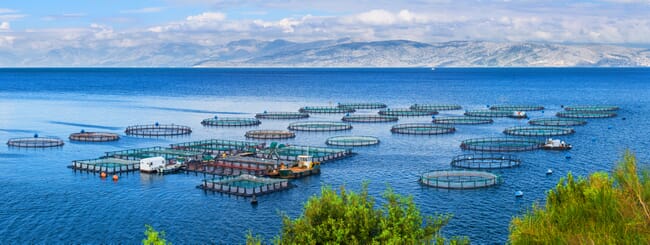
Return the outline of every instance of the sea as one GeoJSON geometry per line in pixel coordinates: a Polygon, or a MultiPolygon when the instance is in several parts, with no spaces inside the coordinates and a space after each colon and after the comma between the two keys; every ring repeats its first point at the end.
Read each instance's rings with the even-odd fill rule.
{"type": "MultiPolygon", "coordinates": [[[[370,193],[381,205],[382,195],[388,187],[400,195],[411,196],[423,215],[452,214],[453,218],[441,231],[446,236],[467,236],[476,244],[507,243],[511,218],[526,213],[534,203],[543,204],[548,190],[554,188],[560,179],[568,174],[584,176],[597,171],[611,171],[627,149],[635,153],[641,165],[647,167],[650,159],[650,68],[435,68],[362,69],[358,68],[236,68],[232,69],[138,68],[0,68],[0,169],[0,244],[55,243],[77,244],[140,243],[147,223],[166,234],[166,238],[176,244],[243,244],[249,231],[270,240],[279,235],[282,214],[296,218],[302,213],[305,202],[324,188],[359,190],[364,183],[368,184],[370,193]],[[257,197],[257,206],[247,198],[203,191],[197,188],[204,176],[182,173],[163,176],[137,173],[121,174],[118,181],[104,180],[96,174],[76,172],[68,167],[73,160],[99,158],[109,151],[158,146],[205,139],[247,140],[244,132],[255,129],[285,129],[294,120],[262,120],[261,125],[250,127],[203,127],[200,121],[213,117],[251,117],[262,111],[295,111],[304,106],[327,106],[348,102],[382,102],[393,108],[406,108],[413,104],[460,104],[463,110],[443,111],[437,116],[462,115],[465,110],[482,109],[499,104],[543,105],[545,110],[528,112],[529,118],[552,118],[567,105],[612,105],[620,107],[615,118],[589,119],[587,125],[574,127],[575,134],[558,137],[574,146],[570,151],[531,151],[512,153],[523,161],[518,168],[491,170],[503,180],[500,184],[488,188],[465,190],[437,189],[421,185],[417,179],[426,172],[451,168],[450,162],[454,156],[473,152],[460,149],[461,140],[483,137],[502,137],[504,128],[528,125],[527,119],[495,118],[492,124],[456,126],[455,133],[429,136],[392,134],[390,130],[395,123],[353,123],[353,130],[332,132],[296,132],[296,138],[277,142],[296,145],[325,146],[326,138],[342,135],[365,135],[378,137],[382,143],[375,146],[353,148],[353,157],[322,164],[322,174],[290,181],[296,188],[257,197]],[[134,138],[123,134],[126,126],[157,123],[191,126],[191,136],[134,138]],[[12,138],[34,136],[57,136],[66,142],[62,147],[39,149],[14,148],[3,144],[12,138]],[[118,133],[122,137],[119,141],[104,143],[69,142],[68,135],[82,130],[118,133]],[[524,197],[515,197],[515,191],[523,191],[524,197]]],[[[343,114],[313,114],[306,121],[340,121],[343,114]]],[[[397,123],[431,122],[431,116],[400,118],[397,123]]],[[[377,110],[361,110],[355,113],[377,114],[377,110]]]]}

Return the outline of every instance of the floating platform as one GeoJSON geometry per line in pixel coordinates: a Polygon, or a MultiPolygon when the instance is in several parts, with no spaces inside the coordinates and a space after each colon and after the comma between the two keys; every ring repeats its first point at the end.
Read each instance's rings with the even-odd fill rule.
{"type": "Polygon", "coordinates": [[[204,119],[201,123],[202,125],[207,126],[222,126],[229,127],[227,126],[237,127],[254,126],[259,125],[262,123],[256,118],[252,118],[230,117],[216,117],[212,118],[204,119]]]}
{"type": "Polygon", "coordinates": [[[285,130],[251,130],[246,132],[245,137],[249,138],[258,139],[284,139],[293,138],[296,136],[293,132],[285,130]]]}
{"type": "Polygon", "coordinates": [[[451,162],[451,166],[459,168],[478,169],[496,169],[517,167],[521,165],[521,160],[514,155],[502,154],[495,154],[467,154],[459,155],[453,158],[451,162]]]}
{"type": "Polygon", "coordinates": [[[106,132],[86,132],[82,131],[82,132],[70,134],[69,139],[72,141],[93,142],[103,142],[116,141],[120,138],[118,134],[106,132]]]}
{"type": "Polygon", "coordinates": [[[510,127],[506,129],[502,132],[509,135],[518,136],[530,136],[534,137],[541,136],[554,136],[567,135],[575,133],[575,131],[573,128],[565,127],[538,126],[537,126],[519,126],[515,127],[510,127]]]}
{"type": "Polygon", "coordinates": [[[323,132],[324,131],[335,131],[348,130],[352,129],[351,124],[343,122],[321,121],[307,121],[303,122],[297,122],[291,123],[288,127],[289,130],[302,131],[323,132]]]}
{"type": "Polygon", "coordinates": [[[33,136],[35,137],[31,137],[13,138],[8,140],[6,144],[10,147],[31,148],[42,148],[59,147],[64,145],[64,141],[57,137],[38,137],[38,135],[33,136]]]}
{"type": "Polygon", "coordinates": [[[358,103],[338,103],[338,107],[342,108],[357,109],[380,109],[385,108],[388,106],[384,103],[372,102],[363,103],[365,102],[360,102],[358,103]]]}
{"type": "Polygon", "coordinates": [[[203,173],[215,175],[228,176],[235,176],[243,174],[248,174],[258,176],[265,176],[270,173],[270,172],[279,168],[281,162],[279,160],[250,157],[245,157],[232,156],[224,158],[218,158],[210,160],[196,161],[191,161],[186,163],[186,171],[203,173]]]}
{"type": "Polygon", "coordinates": [[[608,118],[615,117],[618,115],[614,112],[610,111],[561,111],[556,114],[557,117],[564,118],[608,118]]]}
{"type": "Polygon", "coordinates": [[[452,189],[469,189],[482,188],[496,185],[500,182],[500,178],[496,175],[488,172],[476,171],[452,170],[437,170],[439,171],[434,171],[423,174],[420,178],[420,182],[425,185],[437,188],[452,189]]]}
{"type": "Polygon", "coordinates": [[[492,105],[494,106],[490,106],[490,110],[507,111],[539,111],[544,110],[544,106],[540,105],[492,105]]]}
{"type": "Polygon", "coordinates": [[[432,135],[452,133],[455,132],[455,128],[450,126],[437,125],[430,123],[409,123],[405,124],[400,124],[394,125],[391,129],[392,133],[404,134],[423,135],[432,135]]]}
{"type": "Polygon", "coordinates": [[[455,104],[414,104],[410,106],[410,109],[418,111],[420,110],[427,111],[432,111],[453,110],[458,110],[462,109],[462,106],[455,104]]]}
{"type": "Polygon", "coordinates": [[[352,108],[333,106],[306,106],[299,109],[299,112],[304,113],[322,113],[327,114],[346,113],[352,113],[356,111],[356,110],[352,108]]]}
{"type": "Polygon", "coordinates": [[[423,116],[429,116],[438,114],[438,112],[434,110],[413,110],[409,108],[389,108],[378,111],[379,115],[390,116],[402,116],[406,117],[423,116]]]}
{"type": "Polygon", "coordinates": [[[173,148],[157,147],[150,147],[148,148],[130,149],[126,150],[107,152],[105,154],[106,157],[123,159],[130,160],[139,160],[145,158],[156,157],[160,156],[166,159],[180,159],[189,161],[198,159],[202,159],[204,152],[200,151],[188,150],[177,149],[173,148]]]}
{"type": "Polygon", "coordinates": [[[236,177],[227,177],[207,179],[203,180],[203,183],[198,187],[205,190],[217,192],[246,197],[257,196],[288,189],[292,187],[288,180],[282,179],[274,179],[262,177],[258,177],[244,174],[236,177]]]}
{"type": "Polygon", "coordinates": [[[282,145],[276,148],[267,148],[263,150],[257,151],[256,156],[263,158],[276,159],[288,161],[297,161],[299,156],[304,155],[311,156],[313,161],[320,162],[324,162],[336,160],[351,156],[353,154],[350,149],[306,146],[298,146],[294,145],[286,146],[282,145]]]}
{"type": "Polygon", "coordinates": [[[527,118],[526,114],[524,113],[519,113],[515,111],[511,111],[489,110],[469,110],[464,113],[464,115],[472,117],[507,117],[520,119],[521,118],[527,118]]]}
{"type": "Polygon", "coordinates": [[[171,124],[157,124],[145,125],[136,125],[127,127],[125,131],[126,135],[139,136],[150,137],[173,136],[186,135],[191,134],[192,131],[190,127],[186,126],[171,124]]]}
{"type": "Polygon", "coordinates": [[[502,137],[491,137],[487,138],[477,138],[473,139],[463,140],[460,147],[465,150],[485,151],[494,152],[504,152],[527,151],[540,149],[544,145],[544,141],[536,139],[526,138],[502,137]]]}
{"type": "Polygon", "coordinates": [[[540,118],[536,119],[529,120],[529,124],[539,126],[579,126],[584,125],[588,122],[586,120],[570,118],[540,118]]]}
{"type": "Polygon", "coordinates": [[[487,124],[493,123],[493,119],[489,118],[478,117],[458,116],[450,116],[446,117],[437,117],[433,118],[432,122],[436,124],[451,124],[456,125],[454,124],[465,125],[487,124]]]}
{"type": "Polygon", "coordinates": [[[130,160],[115,158],[98,158],[100,159],[78,160],[73,161],[69,167],[76,171],[99,172],[104,172],[110,174],[126,172],[139,171],[140,167],[140,162],[137,160],[130,160]]]}
{"type": "Polygon", "coordinates": [[[206,140],[187,142],[179,143],[170,145],[171,148],[181,150],[197,151],[206,153],[207,154],[221,154],[226,153],[230,154],[238,152],[255,152],[259,149],[262,149],[264,145],[258,142],[248,141],[222,140],[218,139],[209,139],[211,140],[206,140]]]}
{"type": "Polygon", "coordinates": [[[618,106],[600,105],[578,105],[574,106],[569,106],[565,107],[566,112],[567,111],[616,111],[620,109],[618,106]]]}
{"type": "Polygon", "coordinates": [[[399,118],[395,116],[375,115],[363,115],[357,114],[355,115],[347,115],[342,118],[342,121],[349,122],[356,122],[371,123],[392,122],[398,121],[399,118]]]}
{"type": "Polygon", "coordinates": [[[266,112],[266,111],[262,113],[257,113],[255,117],[259,119],[301,119],[308,118],[309,114],[307,113],[295,112],[266,112]]]}
{"type": "Polygon", "coordinates": [[[336,137],[331,137],[326,140],[326,144],[330,145],[347,147],[364,146],[375,145],[380,143],[380,140],[378,138],[371,136],[334,136],[336,137]]]}

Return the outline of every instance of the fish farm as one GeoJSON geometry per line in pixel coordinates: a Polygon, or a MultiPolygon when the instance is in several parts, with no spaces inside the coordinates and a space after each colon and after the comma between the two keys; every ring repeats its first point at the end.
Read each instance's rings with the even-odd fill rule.
{"type": "Polygon", "coordinates": [[[289,130],[302,131],[323,132],[324,131],[334,131],[349,130],[353,127],[348,123],[342,122],[320,121],[307,121],[305,122],[297,122],[291,123],[288,127],[289,130]]]}
{"type": "Polygon", "coordinates": [[[473,139],[463,140],[460,146],[463,150],[487,151],[492,152],[504,152],[527,151],[540,149],[543,146],[544,142],[540,140],[531,138],[498,137],[490,137],[486,138],[477,138],[473,139]]]}
{"type": "Polygon", "coordinates": [[[507,168],[518,167],[521,163],[520,159],[513,155],[501,154],[467,154],[459,155],[453,158],[451,162],[451,166],[459,168],[478,169],[494,169],[507,168]]]}
{"type": "Polygon", "coordinates": [[[556,114],[557,117],[566,118],[608,118],[615,117],[618,115],[614,112],[610,111],[561,111],[556,114]]]}
{"type": "Polygon", "coordinates": [[[491,110],[469,110],[464,113],[464,115],[472,117],[500,117],[521,118],[525,118],[527,117],[525,113],[519,113],[515,111],[511,111],[491,110]]]}
{"type": "Polygon", "coordinates": [[[357,122],[372,123],[389,122],[393,122],[398,121],[398,117],[394,116],[376,115],[368,115],[370,114],[362,115],[359,114],[355,115],[345,115],[342,119],[342,121],[349,122],[357,122]]]}
{"type": "Polygon", "coordinates": [[[438,114],[438,112],[436,111],[420,110],[413,110],[409,108],[386,108],[388,109],[383,109],[379,111],[379,115],[390,116],[403,116],[407,117],[414,116],[429,116],[438,114]]]}
{"type": "Polygon", "coordinates": [[[414,104],[410,106],[410,109],[415,110],[433,111],[452,110],[458,110],[462,109],[462,106],[455,104],[414,104]]]}
{"type": "Polygon", "coordinates": [[[264,145],[258,142],[246,141],[225,140],[215,139],[211,139],[209,140],[205,140],[188,142],[173,144],[169,145],[172,149],[203,152],[207,154],[220,154],[227,153],[229,154],[241,152],[254,152],[264,147],[264,145]]]}
{"type": "Polygon", "coordinates": [[[293,132],[285,130],[250,130],[245,133],[245,137],[249,138],[258,139],[284,139],[293,138],[296,136],[293,132]]]}
{"type": "Polygon", "coordinates": [[[100,159],[81,160],[77,160],[73,161],[71,166],[69,167],[76,171],[99,172],[103,172],[109,174],[137,171],[140,169],[140,162],[137,160],[130,160],[115,158],[98,158],[100,159]]]}
{"type": "Polygon", "coordinates": [[[64,141],[57,137],[39,137],[38,135],[34,135],[34,137],[30,137],[14,138],[8,140],[7,145],[11,147],[30,148],[40,148],[59,147],[64,145],[64,141]]]}
{"type": "Polygon", "coordinates": [[[356,111],[355,109],[346,107],[330,106],[306,106],[299,109],[299,112],[304,113],[320,113],[327,114],[346,113],[352,113],[356,111]]]}
{"type": "Polygon", "coordinates": [[[534,119],[529,121],[529,124],[539,126],[579,126],[584,125],[588,122],[586,120],[570,118],[537,118],[539,119],[534,119]]]}
{"type": "Polygon", "coordinates": [[[452,133],[455,132],[455,128],[448,126],[435,125],[431,123],[409,123],[405,124],[398,124],[392,127],[391,130],[392,133],[404,134],[423,135],[432,135],[452,133]]]}
{"type": "Polygon", "coordinates": [[[614,111],[619,110],[619,106],[608,106],[604,105],[600,106],[592,105],[583,105],[579,106],[569,106],[565,107],[565,110],[570,111],[614,111]]]}
{"type": "Polygon", "coordinates": [[[371,136],[334,136],[336,137],[331,137],[326,140],[326,145],[343,146],[347,147],[364,146],[375,145],[380,143],[380,140],[378,138],[371,136]]]}
{"type": "Polygon", "coordinates": [[[257,176],[265,176],[271,171],[278,168],[280,163],[279,160],[268,159],[249,157],[228,157],[224,158],[220,158],[200,161],[191,161],[186,164],[186,171],[225,176],[235,176],[243,174],[247,174],[257,176]]]}
{"type": "Polygon", "coordinates": [[[254,126],[259,125],[262,123],[256,118],[250,118],[228,117],[223,117],[223,118],[215,116],[216,117],[212,118],[204,119],[201,123],[202,125],[207,126],[237,126],[241,127],[248,126],[254,126]]]}
{"type": "Polygon", "coordinates": [[[534,137],[539,136],[554,136],[567,135],[575,133],[575,131],[573,128],[563,127],[539,126],[519,126],[515,127],[510,127],[506,129],[502,132],[509,135],[518,136],[530,136],[534,137]]]}
{"type": "Polygon", "coordinates": [[[307,113],[295,112],[268,112],[264,111],[263,113],[257,113],[255,117],[259,119],[301,119],[308,118],[309,114],[307,113]]]}
{"type": "Polygon", "coordinates": [[[539,111],[544,110],[544,106],[538,105],[492,105],[494,106],[490,106],[490,110],[507,111],[539,111]]]}
{"type": "Polygon", "coordinates": [[[86,132],[82,130],[81,132],[77,133],[70,134],[69,139],[72,141],[93,142],[106,142],[119,140],[119,135],[114,133],[102,132],[86,132]]]}
{"type": "Polygon", "coordinates": [[[182,159],[184,160],[201,159],[204,153],[200,151],[183,150],[171,148],[159,147],[148,147],[150,148],[145,148],[122,150],[118,151],[106,152],[105,155],[107,157],[117,158],[129,160],[138,160],[146,158],[161,156],[167,159],[182,159]]]}
{"type": "Polygon", "coordinates": [[[151,137],[170,136],[175,136],[191,134],[192,131],[190,127],[186,126],[170,124],[164,125],[166,124],[160,124],[156,123],[151,125],[136,125],[127,127],[125,131],[126,135],[139,136],[151,137]]]}
{"type": "Polygon", "coordinates": [[[386,104],[382,103],[375,103],[369,102],[371,103],[338,103],[338,107],[340,108],[359,109],[380,109],[385,108],[388,106],[386,104]]]}
{"type": "Polygon", "coordinates": [[[290,161],[296,161],[298,156],[303,155],[307,155],[312,157],[314,161],[320,162],[324,162],[336,160],[351,156],[354,153],[349,149],[335,148],[323,147],[303,146],[289,145],[291,146],[281,145],[274,145],[275,142],[272,142],[269,148],[263,149],[256,152],[257,157],[290,161]]]}
{"type": "Polygon", "coordinates": [[[291,188],[292,186],[287,180],[266,178],[264,177],[258,177],[244,174],[236,177],[225,177],[209,179],[205,179],[199,188],[206,190],[240,196],[249,197],[262,195],[291,188]]]}
{"type": "Polygon", "coordinates": [[[485,124],[489,124],[494,122],[493,119],[489,118],[479,117],[457,116],[450,116],[446,117],[434,117],[432,121],[433,123],[438,124],[459,124],[466,125],[485,124]]]}
{"type": "Polygon", "coordinates": [[[500,182],[500,178],[496,175],[488,172],[476,171],[454,170],[437,170],[439,171],[434,171],[423,174],[420,178],[420,182],[425,185],[437,188],[454,189],[469,189],[482,188],[496,185],[500,182]]]}

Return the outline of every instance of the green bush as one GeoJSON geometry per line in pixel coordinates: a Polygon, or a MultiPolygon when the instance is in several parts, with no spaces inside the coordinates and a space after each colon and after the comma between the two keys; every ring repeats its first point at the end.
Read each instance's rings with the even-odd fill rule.
{"type": "Polygon", "coordinates": [[[145,225],[146,229],[144,233],[145,237],[146,238],[141,241],[145,245],[171,245],[171,243],[167,242],[164,237],[165,235],[164,230],[163,232],[159,232],[155,230],[152,226],[147,224],[148,225],[145,225]]]}

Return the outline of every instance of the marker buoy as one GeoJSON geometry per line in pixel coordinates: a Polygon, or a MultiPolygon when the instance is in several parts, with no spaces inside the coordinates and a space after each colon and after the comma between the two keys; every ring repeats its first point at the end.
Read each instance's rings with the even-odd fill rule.
{"type": "Polygon", "coordinates": [[[114,180],[112,181],[117,181],[119,179],[118,175],[113,175],[112,179],[114,180]]]}
{"type": "Polygon", "coordinates": [[[107,177],[107,174],[105,172],[101,172],[100,175],[101,178],[103,179],[107,177]]]}
{"type": "Polygon", "coordinates": [[[515,194],[516,197],[523,197],[523,195],[524,195],[522,191],[516,191],[515,194]]]}

